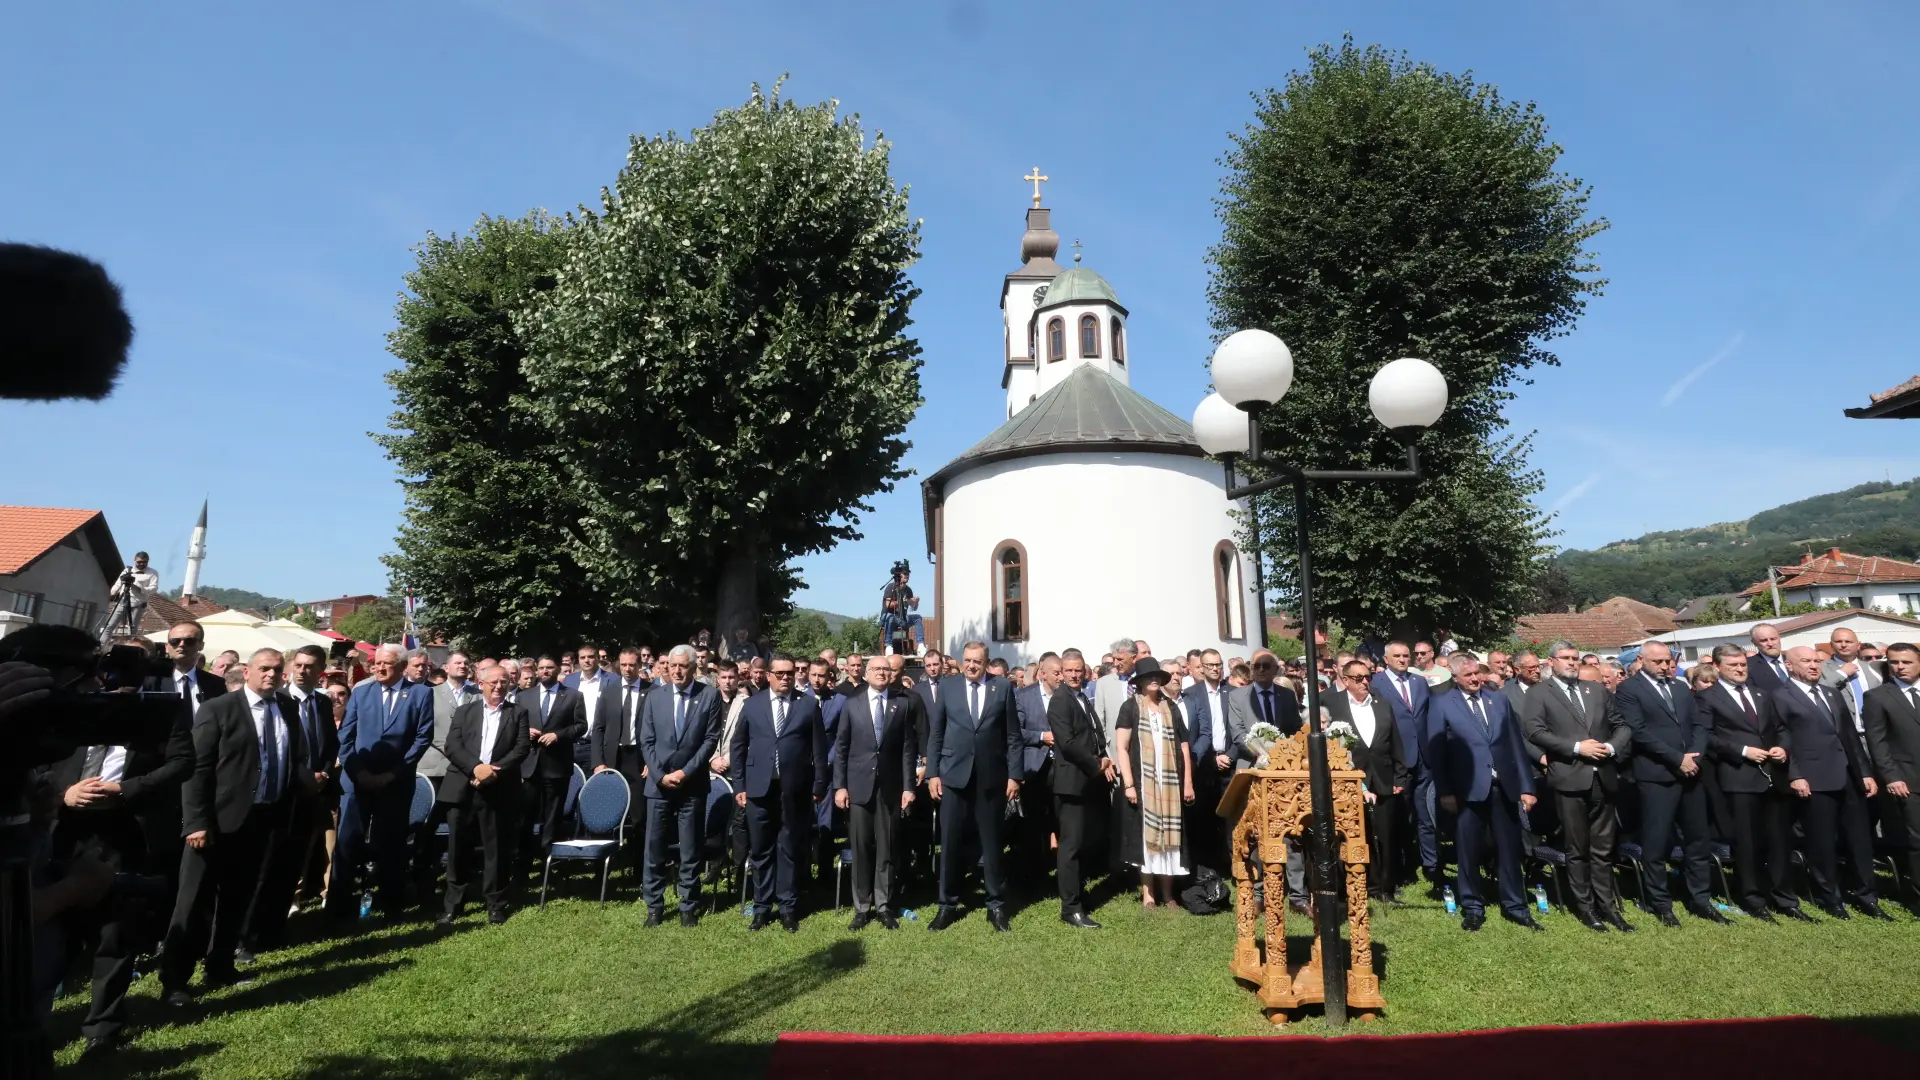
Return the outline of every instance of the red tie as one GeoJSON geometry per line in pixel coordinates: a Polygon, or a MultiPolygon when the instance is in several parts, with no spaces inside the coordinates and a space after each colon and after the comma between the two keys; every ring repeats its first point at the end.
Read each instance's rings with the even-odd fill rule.
{"type": "Polygon", "coordinates": [[[1410,685],[1406,676],[1402,675],[1398,680],[1404,701],[1410,710],[1411,707],[1410,685]]]}

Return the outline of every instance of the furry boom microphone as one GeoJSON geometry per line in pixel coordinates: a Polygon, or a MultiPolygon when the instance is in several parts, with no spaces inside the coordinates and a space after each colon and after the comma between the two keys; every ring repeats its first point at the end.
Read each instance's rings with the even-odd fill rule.
{"type": "Polygon", "coordinates": [[[123,307],[121,292],[100,265],[82,256],[40,246],[0,242],[0,398],[51,400],[70,398],[98,400],[110,394],[126,360],[134,329],[123,307]]]}

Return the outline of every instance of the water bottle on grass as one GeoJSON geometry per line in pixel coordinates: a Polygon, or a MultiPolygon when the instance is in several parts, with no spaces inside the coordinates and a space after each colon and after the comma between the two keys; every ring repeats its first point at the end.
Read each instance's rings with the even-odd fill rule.
{"type": "Polygon", "coordinates": [[[363,892],[360,898],[359,907],[359,917],[363,919],[369,918],[372,914],[373,902],[372,896],[370,892],[363,892]]]}
{"type": "Polygon", "coordinates": [[[1450,915],[1456,914],[1458,910],[1457,902],[1453,888],[1450,886],[1443,888],[1443,896],[1445,911],[1450,915]]]}

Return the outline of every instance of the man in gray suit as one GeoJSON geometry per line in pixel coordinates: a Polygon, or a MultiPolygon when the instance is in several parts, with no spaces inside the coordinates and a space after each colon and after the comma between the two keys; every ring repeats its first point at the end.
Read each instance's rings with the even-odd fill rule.
{"type": "Polygon", "coordinates": [[[1861,657],[1861,644],[1853,630],[1843,627],[1833,630],[1830,636],[1832,655],[1821,666],[1820,685],[1844,689],[1852,708],[1855,738],[1865,746],[1864,709],[1864,694],[1885,682],[1884,661],[1869,661],[1861,657]]]}
{"type": "Polygon", "coordinates": [[[1111,648],[1112,663],[1110,672],[1099,677],[1095,685],[1093,702],[1095,713],[1102,727],[1103,745],[1113,747],[1115,723],[1119,710],[1131,693],[1129,677],[1138,656],[1133,638],[1124,638],[1114,642],[1111,648]]]}
{"type": "Polygon", "coordinates": [[[1610,925],[1628,932],[1610,874],[1617,824],[1615,797],[1618,785],[1616,762],[1624,759],[1631,744],[1631,731],[1608,694],[1599,686],[1579,680],[1580,651],[1570,641],[1555,641],[1547,651],[1554,675],[1526,694],[1516,709],[1530,753],[1546,763],[1546,777],[1565,836],[1567,878],[1577,918],[1590,930],[1605,933],[1610,925]]]}
{"type": "MultiPolygon", "coordinates": [[[[1233,771],[1237,773],[1253,766],[1258,756],[1247,745],[1247,736],[1255,723],[1271,723],[1283,737],[1290,737],[1302,728],[1299,703],[1291,689],[1276,682],[1281,663],[1273,652],[1263,649],[1255,652],[1251,660],[1252,682],[1231,692],[1228,697],[1227,722],[1228,752],[1233,759],[1233,771]]],[[[1297,911],[1307,911],[1308,899],[1304,851],[1298,843],[1288,843],[1287,888],[1289,901],[1297,911]]]]}
{"type": "Polygon", "coordinates": [[[722,721],[717,690],[694,680],[695,654],[693,647],[679,644],[666,657],[668,679],[649,690],[641,719],[641,751],[646,770],[646,860],[642,888],[648,911],[644,926],[657,927],[664,921],[666,864],[669,846],[677,842],[680,921],[684,927],[696,926],[706,799],[712,782],[708,765],[715,751],[722,721]]]}

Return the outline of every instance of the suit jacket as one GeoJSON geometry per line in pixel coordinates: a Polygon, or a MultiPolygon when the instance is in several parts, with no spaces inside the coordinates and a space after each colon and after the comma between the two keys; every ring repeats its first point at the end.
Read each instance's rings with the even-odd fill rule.
{"type": "MultiPolygon", "coordinates": [[[[1864,715],[1867,744],[1874,772],[1883,783],[1904,782],[1911,788],[1920,787],[1920,713],[1897,681],[1890,679],[1866,693],[1864,715]]],[[[1920,798],[1920,792],[1914,792],[1908,798],[1920,798]]]]}
{"type": "Polygon", "coordinates": [[[1577,707],[1556,682],[1558,676],[1549,676],[1525,695],[1518,714],[1532,758],[1547,757],[1546,780],[1553,790],[1572,794],[1589,791],[1596,781],[1609,793],[1618,787],[1618,763],[1627,760],[1632,746],[1632,732],[1612,698],[1600,685],[1576,680],[1572,685],[1579,702],[1577,707]],[[1576,744],[1589,738],[1612,746],[1615,757],[1594,762],[1575,753],[1576,744]]]}
{"type": "Polygon", "coordinates": [[[914,788],[919,749],[915,734],[915,722],[921,699],[914,693],[888,690],[880,737],[876,740],[869,693],[863,692],[846,698],[835,734],[832,770],[832,789],[847,791],[851,804],[864,804],[878,795],[881,800],[880,810],[898,806],[902,793],[914,788]]]}
{"type": "Polygon", "coordinates": [[[927,757],[927,779],[940,779],[943,784],[966,788],[977,783],[989,792],[1004,787],[1006,780],[1024,779],[1024,742],[1009,683],[990,674],[982,677],[980,716],[977,721],[969,714],[968,685],[964,674],[944,678],[939,693],[941,706],[930,718],[927,757]]]}
{"type": "MultiPolygon", "coordinates": [[[[1374,735],[1371,743],[1357,739],[1350,748],[1355,767],[1365,773],[1368,789],[1378,796],[1391,795],[1395,787],[1408,788],[1414,784],[1414,777],[1399,742],[1398,727],[1390,704],[1377,696],[1372,696],[1371,707],[1374,719],[1374,735]]],[[[1350,695],[1343,691],[1326,695],[1320,699],[1332,722],[1344,721],[1352,725],[1357,734],[1361,728],[1354,721],[1354,705],[1350,695]]]]}
{"type": "Polygon", "coordinates": [[[1520,715],[1524,712],[1523,705],[1529,695],[1530,687],[1517,677],[1506,680],[1499,692],[1507,697],[1510,707],[1516,715],[1520,715]]]}
{"type": "Polygon", "coordinates": [[[819,703],[812,695],[792,694],[785,722],[777,736],[774,730],[775,703],[770,691],[761,691],[748,699],[730,739],[728,777],[736,792],[743,791],[752,799],[765,798],[774,788],[777,770],[780,793],[808,792],[816,799],[825,796],[832,778],[827,751],[827,739],[819,703]]]}
{"type": "Polygon", "coordinates": [[[1494,772],[1498,772],[1503,791],[1511,798],[1533,793],[1531,765],[1521,727],[1503,694],[1482,692],[1475,695],[1487,714],[1484,726],[1469,704],[1468,695],[1458,689],[1429,699],[1425,720],[1428,737],[1425,758],[1438,797],[1451,795],[1471,803],[1488,799],[1494,772]]]}
{"type": "MultiPolygon", "coordinates": [[[[1765,693],[1773,693],[1791,680],[1790,673],[1785,675],[1775,670],[1768,658],[1756,652],[1748,657],[1749,685],[1765,693]]],[[[1784,657],[1780,658],[1784,667],[1784,657]]]]}
{"type": "Polygon", "coordinates": [[[381,790],[379,795],[410,798],[416,766],[430,743],[434,725],[431,694],[426,686],[396,687],[396,699],[390,713],[384,702],[385,687],[371,679],[356,686],[349,696],[346,714],[338,730],[341,760],[341,787],[347,794],[356,791],[354,773],[395,773],[394,781],[381,790]]]}
{"type": "MultiPolygon", "coordinates": [[[[194,769],[182,788],[182,836],[202,831],[212,834],[236,832],[242,827],[254,805],[261,779],[260,746],[247,693],[223,694],[219,700],[204,702],[192,730],[194,769]]],[[[271,700],[274,706],[270,715],[280,724],[279,734],[283,738],[287,768],[278,803],[285,804],[294,791],[311,787],[311,773],[303,774],[300,765],[307,759],[303,735],[291,699],[277,694],[271,700]]]]}
{"type": "Polygon", "coordinates": [[[1708,755],[1713,764],[1716,781],[1724,792],[1755,794],[1766,792],[1772,785],[1770,770],[1774,767],[1750,761],[1743,752],[1747,747],[1756,747],[1763,750],[1784,745],[1773,694],[1757,691],[1750,678],[1746,687],[1747,697],[1754,707],[1754,717],[1750,719],[1728,683],[1723,678],[1696,696],[1696,706],[1708,728],[1708,755]]]}
{"type": "Polygon", "coordinates": [[[1425,679],[1410,668],[1407,674],[1411,704],[1401,695],[1399,685],[1392,673],[1384,670],[1375,673],[1370,684],[1371,693],[1377,698],[1386,700],[1394,713],[1402,744],[1408,756],[1409,767],[1418,773],[1422,767],[1423,755],[1428,742],[1426,724],[1432,693],[1425,679]]]}
{"type": "MultiPolygon", "coordinates": [[[[193,672],[203,708],[212,699],[224,695],[227,691],[224,679],[211,673],[202,667],[193,672]]],[[[177,680],[174,672],[170,671],[165,677],[149,677],[143,684],[142,690],[146,692],[173,694],[177,692],[177,680]]]]}
{"type": "Polygon", "coordinates": [[[307,756],[304,768],[310,773],[324,773],[328,776],[321,788],[321,793],[337,794],[339,790],[339,740],[338,731],[333,715],[333,701],[321,688],[317,687],[308,693],[308,699],[314,702],[314,727],[308,728],[301,716],[301,703],[293,699],[292,695],[283,689],[280,693],[288,699],[289,705],[302,725],[302,732],[307,756]]]}
{"type": "Polygon", "coordinates": [[[1041,737],[1051,731],[1047,719],[1047,708],[1041,685],[1037,684],[1019,688],[1014,693],[1015,705],[1020,724],[1024,749],[1023,758],[1024,776],[1036,777],[1045,766],[1048,759],[1048,747],[1041,737]]]}
{"type": "MultiPolygon", "coordinates": [[[[1234,760],[1234,772],[1250,768],[1259,757],[1247,747],[1246,739],[1253,725],[1261,721],[1261,712],[1252,695],[1261,688],[1257,682],[1229,691],[1226,724],[1230,747],[1227,751],[1234,760]]],[[[1272,687],[1275,725],[1282,735],[1289,737],[1298,732],[1302,725],[1297,698],[1289,688],[1276,682],[1272,687]]]]}
{"type": "MultiPolygon", "coordinates": [[[[568,777],[574,765],[577,742],[589,733],[584,698],[577,689],[558,682],[553,687],[552,701],[543,718],[541,705],[548,689],[537,681],[535,686],[517,695],[513,701],[523,709],[523,717],[529,730],[529,750],[518,769],[523,777],[552,779],[568,777]],[[557,735],[552,746],[542,746],[530,735],[533,730],[557,735]]],[[[597,752],[591,762],[600,763],[597,752]]],[[[599,746],[596,733],[595,749],[599,746]]]]}
{"type": "MultiPolygon", "coordinates": [[[[1197,774],[1206,775],[1214,772],[1211,762],[1215,754],[1225,753],[1237,759],[1244,753],[1244,741],[1235,746],[1232,700],[1235,689],[1223,681],[1220,685],[1223,726],[1226,730],[1227,746],[1213,746],[1212,714],[1205,681],[1197,681],[1179,694],[1188,727],[1191,750],[1197,774]]],[[[1241,728],[1240,737],[1244,740],[1245,729],[1241,728]]]]}
{"type": "MultiPolygon", "coordinates": [[[[67,818],[92,819],[96,815],[129,814],[145,842],[147,854],[154,856],[177,855],[181,835],[182,786],[192,775],[195,763],[190,711],[182,705],[165,742],[157,747],[126,747],[119,798],[98,810],[76,811],[62,805],[60,812],[63,823],[67,818]]],[[[89,747],[81,747],[51,769],[50,780],[62,792],[79,781],[85,770],[89,747]]]]}
{"type": "Polygon", "coordinates": [[[671,683],[664,680],[650,689],[641,715],[641,752],[647,771],[645,797],[658,798],[704,797],[712,784],[707,765],[716,747],[722,722],[718,692],[712,686],[690,682],[682,730],[675,736],[676,697],[681,691],[671,683]],[[662,789],[658,779],[676,771],[684,771],[685,777],[676,789],[662,789]]]}
{"type": "Polygon", "coordinates": [[[1843,687],[1816,686],[1831,709],[1831,716],[1815,707],[1803,685],[1796,680],[1771,697],[1785,734],[1782,744],[1788,751],[1787,774],[1789,781],[1806,780],[1815,792],[1837,791],[1871,774],[1860,739],[1856,736],[1849,695],[1843,687]]]}
{"type": "Polygon", "coordinates": [[[1052,786],[1056,795],[1067,797],[1102,797],[1110,786],[1100,768],[1100,759],[1111,757],[1107,744],[1103,741],[1099,722],[1084,695],[1062,684],[1062,688],[1050,698],[1047,708],[1047,721],[1055,739],[1054,750],[1059,763],[1054,772],[1052,786]]]}
{"type": "MultiPolygon", "coordinates": [[[[1863,722],[1864,694],[1887,681],[1884,661],[1859,662],[1859,675],[1862,681],[1863,694],[1859,702],[1854,701],[1849,679],[1842,672],[1843,665],[1835,658],[1830,658],[1822,663],[1820,685],[1844,689],[1848,707],[1857,725],[1863,722]]],[[[1860,728],[1856,725],[1856,733],[1861,732],[1860,728]]]]}
{"type": "Polygon", "coordinates": [[[504,701],[490,759],[483,754],[481,742],[484,732],[485,700],[476,694],[455,711],[450,726],[445,751],[449,768],[438,784],[438,801],[465,807],[476,793],[489,802],[517,798],[522,779],[522,765],[532,748],[528,732],[537,714],[529,713],[524,705],[504,701]],[[495,779],[479,789],[470,784],[477,764],[488,762],[499,770],[495,779]]]}
{"type": "MultiPolygon", "coordinates": [[[[822,725],[827,738],[827,759],[830,764],[834,756],[838,721],[849,697],[836,692],[817,699],[822,725]]],[[[865,687],[862,683],[860,692],[864,693],[865,687]]]]}
{"type": "Polygon", "coordinates": [[[1684,682],[1676,679],[1667,680],[1669,703],[1643,672],[1627,678],[1615,690],[1614,704],[1632,732],[1632,775],[1637,782],[1676,783],[1684,779],[1681,770],[1684,754],[1699,754],[1704,761],[1709,727],[1705,718],[1696,715],[1694,697],[1684,682]]]}
{"type": "MultiPolygon", "coordinates": [[[[437,686],[428,686],[433,702],[433,730],[429,746],[421,757],[417,769],[418,774],[437,781],[447,774],[448,764],[445,747],[456,705],[455,696],[456,687],[450,680],[437,686]]],[[[469,701],[481,697],[478,685],[467,683],[462,698],[469,701]]]]}

